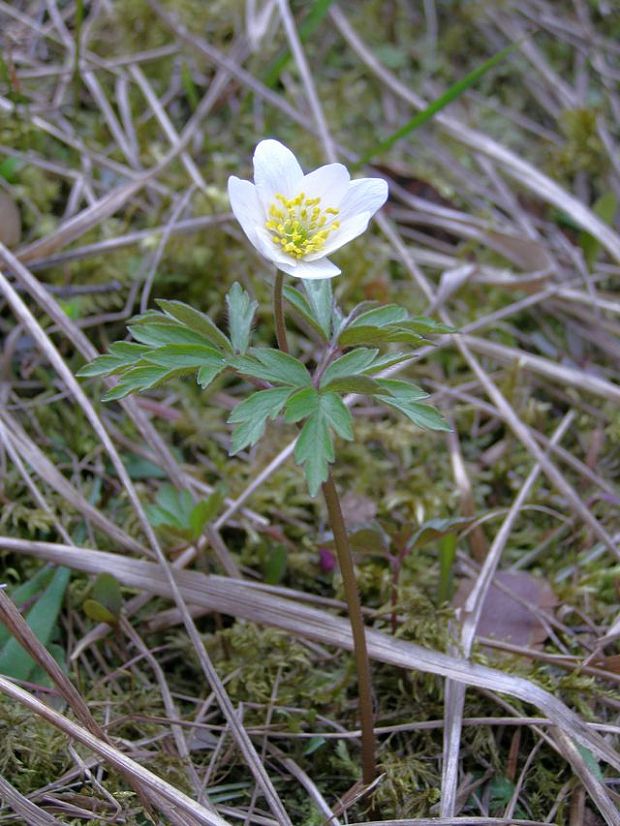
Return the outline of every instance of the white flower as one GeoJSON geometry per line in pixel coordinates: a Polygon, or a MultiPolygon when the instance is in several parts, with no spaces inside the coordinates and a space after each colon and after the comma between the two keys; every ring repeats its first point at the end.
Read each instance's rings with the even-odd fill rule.
{"type": "Polygon", "coordinates": [[[261,255],[287,274],[308,279],[322,279],[338,275],[342,271],[326,257],[365,231],[371,218],[387,199],[388,189],[386,182],[378,178],[367,178],[351,181],[347,168],[339,163],[325,165],[305,175],[293,153],[277,140],[262,140],[256,147],[254,158],[254,183],[231,176],[228,182],[228,192],[233,212],[248,238],[261,255]]]}

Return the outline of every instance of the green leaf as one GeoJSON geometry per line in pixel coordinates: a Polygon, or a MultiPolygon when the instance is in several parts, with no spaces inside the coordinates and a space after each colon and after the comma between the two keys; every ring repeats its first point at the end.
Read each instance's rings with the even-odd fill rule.
{"type": "Polygon", "coordinates": [[[264,565],[264,579],[267,584],[277,585],[282,581],[286,572],[288,556],[286,548],[282,545],[277,545],[270,550],[266,561],[264,565]]]}
{"type": "Polygon", "coordinates": [[[82,607],[86,614],[92,619],[98,622],[106,622],[112,625],[116,625],[120,617],[123,602],[119,582],[112,574],[104,572],[97,576],[89,599],[85,600],[82,607]]]}
{"type": "Polygon", "coordinates": [[[388,304],[368,310],[355,317],[350,323],[349,327],[364,326],[370,326],[383,327],[390,324],[406,320],[409,316],[408,310],[396,304],[388,304]]]}
{"type": "Polygon", "coordinates": [[[200,368],[197,374],[197,382],[204,390],[222,371],[223,367],[216,364],[206,365],[200,368]]]}
{"type": "Polygon", "coordinates": [[[327,340],[330,338],[332,325],[333,300],[332,285],[330,277],[325,279],[308,279],[304,280],[304,288],[314,317],[327,340]]]}
{"type": "Polygon", "coordinates": [[[574,743],[575,746],[594,777],[600,782],[604,782],[604,777],[601,771],[599,763],[591,750],[584,746],[578,743],[574,743]]]}
{"type": "Polygon", "coordinates": [[[338,337],[338,343],[344,347],[359,345],[368,345],[392,342],[404,342],[419,346],[426,341],[422,336],[404,326],[410,322],[400,322],[396,324],[391,324],[380,327],[373,325],[348,326],[338,337]]]}
{"type": "Polygon", "coordinates": [[[290,387],[279,387],[259,391],[253,394],[236,406],[229,417],[228,422],[238,425],[233,431],[230,455],[234,455],[247,446],[253,446],[262,435],[268,419],[273,419],[278,415],[292,391],[290,387]]]}
{"type": "Polygon", "coordinates": [[[167,483],[160,486],[155,497],[155,502],[145,507],[149,521],[154,527],[167,526],[182,532],[186,532],[190,529],[191,519],[194,504],[191,494],[188,490],[178,490],[172,485],[167,483]]]}
{"type": "Polygon", "coordinates": [[[444,334],[457,332],[456,328],[449,326],[429,317],[421,316],[416,316],[408,319],[403,323],[399,323],[399,327],[411,330],[421,334],[444,334]]]}
{"type": "Polygon", "coordinates": [[[396,399],[407,402],[416,402],[426,398],[430,395],[423,390],[423,389],[408,381],[392,379],[377,379],[377,382],[385,393],[390,397],[394,397],[390,400],[396,399]]]}
{"type": "Polygon", "coordinates": [[[283,289],[284,296],[289,303],[299,314],[318,334],[323,341],[327,341],[327,337],[321,326],[317,321],[314,315],[310,304],[305,296],[298,290],[286,284],[283,289]]]}
{"type": "Polygon", "coordinates": [[[108,608],[92,598],[87,598],[82,604],[82,609],[89,618],[98,623],[106,623],[112,626],[118,625],[118,617],[108,608]]]}
{"type": "Polygon", "coordinates": [[[297,463],[303,465],[311,497],[315,496],[320,486],[328,477],[329,463],[334,461],[335,455],[330,428],[343,438],[349,440],[353,438],[351,413],[338,395],[334,393],[317,394],[313,387],[296,394],[295,408],[291,411],[287,410],[287,419],[296,421],[306,415],[307,417],[296,444],[294,456],[297,463]],[[303,394],[307,395],[305,404],[303,394]]]}
{"type": "MultiPolygon", "coordinates": [[[[27,614],[26,620],[33,633],[44,646],[48,646],[56,629],[57,618],[60,612],[71,573],[67,568],[59,567],[55,571],[53,576],[47,587],[27,614]]],[[[28,680],[35,667],[35,662],[32,658],[12,636],[5,644],[0,652],[0,673],[17,680],[28,680]]]]}
{"type": "Polygon", "coordinates": [[[150,347],[140,344],[125,342],[117,342],[111,345],[108,354],[101,355],[82,367],[77,373],[77,377],[92,377],[110,375],[121,371],[139,362],[144,355],[150,351],[150,347]]]}
{"type": "Polygon", "coordinates": [[[226,361],[215,348],[203,345],[191,344],[170,344],[148,352],[142,360],[156,365],[170,369],[184,368],[191,369],[197,369],[203,366],[218,366],[220,370],[226,365],[226,361]]]}
{"type": "Polygon", "coordinates": [[[365,375],[356,375],[352,376],[346,376],[332,380],[321,389],[325,391],[343,393],[354,393],[364,395],[371,395],[382,392],[381,387],[375,380],[365,375]]]}
{"type": "Polygon", "coordinates": [[[327,742],[326,738],[317,734],[316,736],[310,737],[307,744],[303,750],[304,756],[309,756],[311,755],[320,748],[324,746],[327,742]]]}
{"type": "Polygon", "coordinates": [[[166,381],[187,371],[183,368],[168,370],[164,367],[158,366],[138,366],[123,374],[117,384],[112,388],[102,397],[102,401],[106,402],[122,398],[132,393],[152,388],[166,381]]]}
{"type": "Polygon", "coordinates": [[[245,353],[249,344],[251,328],[255,313],[258,308],[258,302],[251,299],[250,295],[243,289],[239,283],[235,282],[226,296],[226,301],[228,309],[229,330],[233,348],[237,353],[245,353]]]}
{"type": "Polygon", "coordinates": [[[193,538],[197,539],[202,533],[206,525],[214,519],[221,508],[224,500],[224,493],[220,490],[216,489],[208,498],[197,503],[193,508],[190,515],[190,526],[193,538]]]}
{"type": "MultiPolygon", "coordinates": [[[[42,568],[28,580],[21,585],[14,588],[8,589],[10,597],[18,608],[30,601],[46,587],[54,574],[55,568],[46,565],[42,568]]],[[[11,636],[7,627],[0,622],[0,649],[11,636]]]]}
{"type": "Polygon", "coordinates": [[[173,323],[158,323],[138,324],[132,324],[128,328],[132,335],[137,341],[155,348],[171,344],[190,344],[205,345],[205,337],[192,330],[173,323]]]}
{"type": "Polygon", "coordinates": [[[229,340],[207,315],[182,302],[158,299],[157,304],[163,310],[165,314],[179,322],[186,327],[199,334],[220,349],[232,353],[232,346],[229,340]]]}
{"type": "Polygon", "coordinates": [[[291,395],[286,404],[285,411],[285,421],[292,423],[300,421],[310,415],[317,410],[319,406],[320,398],[318,391],[313,387],[306,387],[291,395]]]}
{"type": "Polygon", "coordinates": [[[351,412],[342,400],[340,396],[335,393],[328,392],[321,395],[319,406],[326,418],[329,424],[341,438],[350,441],[353,439],[353,420],[351,412]]]}
{"type": "Polygon", "coordinates": [[[365,165],[369,160],[377,155],[382,154],[393,146],[396,142],[405,137],[428,121],[437,113],[455,100],[474,84],[490,70],[496,66],[516,48],[520,45],[520,41],[511,44],[495,54],[490,58],[451,86],[441,95],[387,138],[374,146],[355,166],[360,167],[365,165]]]}
{"type": "Polygon", "coordinates": [[[429,405],[397,399],[385,396],[378,396],[377,399],[382,401],[386,405],[395,409],[402,413],[412,422],[422,429],[429,430],[450,431],[451,427],[441,414],[433,407],[429,405]]]}
{"type": "Polygon", "coordinates": [[[297,463],[303,465],[310,494],[312,497],[316,496],[321,484],[327,480],[329,471],[329,463],[334,461],[335,456],[332,440],[326,418],[322,411],[318,410],[308,417],[300,433],[295,447],[294,456],[297,463]]]}
{"type": "Polygon", "coordinates": [[[361,345],[365,345],[382,344],[391,341],[390,332],[380,327],[372,325],[365,325],[357,327],[348,326],[338,335],[338,344],[342,347],[347,347],[361,345]]]}
{"type": "Polygon", "coordinates": [[[265,380],[298,387],[311,384],[311,377],[307,369],[300,361],[289,354],[270,348],[252,348],[249,352],[249,356],[243,356],[231,359],[229,363],[241,373],[265,380]]]}
{"type": "Polygon", "coordinates": [[[167,473],[160,467],[149,460],[135,454],[122,454],[121,457],[128,474],[132,480],[144,480],[163,479],[167,478],[167,473]]]}
{"type": "Polygon", "coordinates": [[[439,539],[439,566],[440,564],[439,576],[437,600],[439,605],[449,601],[452,597],[453,585],[453,568],[456,557],[457,541],[457,536],[453,533],[448,533],[439,539]]]}
{"type": "Polygon", "coordinates": [[[213,519],[221,507],[224,495],[218,490],[214,491],[208,498],[195,503],[189,490],[179,490],[170,484],[164,484],[159,489],[156,495],[154,503],[146,506],[147,515],[151,524],[155,527],[163,526],[193,540],[197,539],[201,534],[207,522],[213,519]]]}
{"type": "Polygon", "coordinates": [[[366,375],[372,375],[381,371],[389,367],[403,362],[412,359],[411,353],[398,352],[396,353],[388,353],[382,356],[378,356],[370,367],[363,371],[366,375]]]}
{"type": "Polygon", "coordinates": [[[340,357],[331,363],[327,368],[321,379],[320,385],[322,387],[328,384],[335,379],[358,374],[362,372],[372,365],[378,353],[378,349],[374,348],[372,349],[360,347],[340,357]]]}

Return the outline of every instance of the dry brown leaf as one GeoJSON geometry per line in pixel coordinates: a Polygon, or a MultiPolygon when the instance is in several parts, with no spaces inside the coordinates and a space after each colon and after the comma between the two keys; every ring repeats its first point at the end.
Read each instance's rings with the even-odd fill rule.
{"type": "MultiPolygon", "coordinates": [[[[551,588],[546,581],[523,572],[498,572],[492,585],[485,599],[477,629],[477,635],[528,647],[539,648],[548,635],[545,625],[534,611],[529,609],[525,603],[543,611],[550,611],[557,604],[557,600],[551,588]]],[[[474,585],[474,580],[462,580],[454,598],[454,604],[460,608],[464,605],[474,585]]]]}

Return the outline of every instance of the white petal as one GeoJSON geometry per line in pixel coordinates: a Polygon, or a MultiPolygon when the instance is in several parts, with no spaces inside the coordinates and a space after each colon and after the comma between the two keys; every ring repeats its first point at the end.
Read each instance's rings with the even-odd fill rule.
{"type": "Polygon", "coordinates": [[[365,231],[372,216],[370,212],[363,212],[352,217],[342,223],[339,229],[333,232],[328,238],[323,248],[318,252],[309,254],[305,260],[312,262],[321,257],[329,255],[333,252],[360,235],[365,231]]]}
{"type": "Polygon", "coordinates": [[[257,226],[264,225],[265,215],[257,194],[256,187],[250,182],[231,176],[228,181],[228,194],[232,210],[248,238],[254,243],[253,237],[257,226]]]}
{"type": "Polygon", "coordinates": [[[370,218],[384,204],[388,196],[388,187],[385,180],[378,178],[365,178],[356,180],[350,182],[347,192],[340,205],[338,219],[343,222],[359,213],[366,212],[370,213],[370,218]]]}
{"type": "Polygon", "coordinates": [[[297,160],[292,152],[278,141],[269,139],[262,141],[257,145],[254,155],[254,179],[258,192],[259,197],[266,211],[273,202],[276,194],[280,193],[289,198],[293,197],[300,191],[300,183],[303,178],[303,172],[297,160]]]}
{"type": "Polygon", "coordinates": [[[278,264],[279,269],[288,274],[297,277],[305,279],[318,279],[331,278],[340,274],[341,270],[325,257],[315,261],[302,260],[286,265],[278,264]]]}
{"type": "Polygon", "coordinates": [[[267,230],[262,227],[257,227],[251,240],[254,245],[261,255],[279,266],[282,264],[287,264],[295,260],[282,251],[280,247],[273,243],[271,236],[267,230]]]}
{"type": "Polygon", "coordinates": [[[301,189],[308,198],[321,198],[321,208],[338,207],[347,192],[350,179],[349,172],[343,164],[334,163],[323,166],[306,175],[301,184],[301,189]]]}

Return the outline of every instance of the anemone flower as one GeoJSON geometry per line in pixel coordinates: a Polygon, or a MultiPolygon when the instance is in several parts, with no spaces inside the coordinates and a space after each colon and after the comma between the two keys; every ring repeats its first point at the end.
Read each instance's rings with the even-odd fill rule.
{"type": "Polygon", "coordinates": [[[328,259],[329,255],[365,231],[371,218],[387,199],[388,189],[386,182],[378,178],[351,179],[345,166],[338,163],[324,165],[305,175],[294,154],[280,142],[270,139],[258,143],[254,156],[254,183],[231,176],[228,182],[228,193],[233,212],[249,240],[264,258],[274,263],[278,269],[290,275],[305,279],[321,279],[335,277],[342,271],[328,259]]]}

